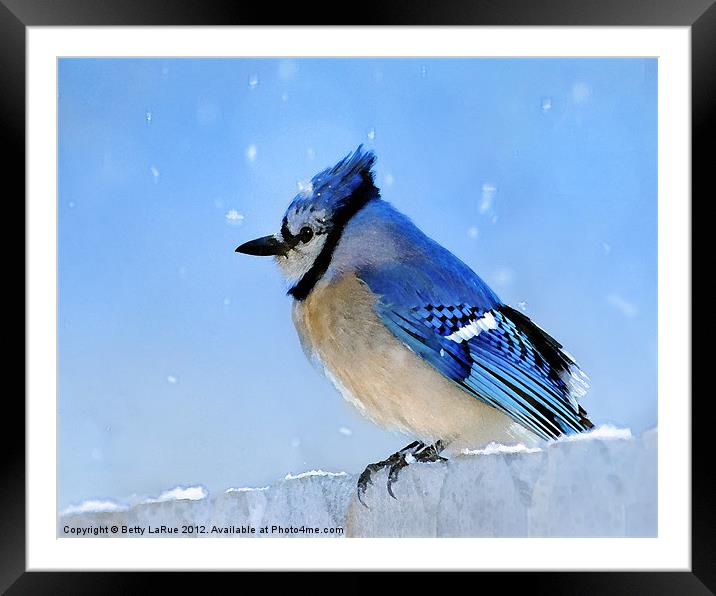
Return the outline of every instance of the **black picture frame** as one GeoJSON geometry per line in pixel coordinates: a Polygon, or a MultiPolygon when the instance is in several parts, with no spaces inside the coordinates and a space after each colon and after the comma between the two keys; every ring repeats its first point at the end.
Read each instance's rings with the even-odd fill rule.
{"type": "MultiPolygon", "coordinates": [[[[706,185],[713,161],[707,148],[716,100],[716,6],[713,0],[553,0],[538,2],[527,0],[450,0],[437,3],[428,0],[366,1],[352,5],[322,2],[290,3],[279,8],[263,3],[203,0],[179,1],[157,0],[0,0],[0,111],[5,152],[3,175],[7,201],[14,203],[25,191],[25,51],[26,27],[37,26],[238,25],[318,25],[629,26],[678,26],[691,28],[692,92],[692,195],[700,194],[706,200],[706,185]]],[[[10,594],[74,594],[135,593],[168,589],[171,583],[181,581],[181,587],[206,586],[205,574],[141,573],[25,572],[25,408],[19,392],[6,391],[3,403],[5,447],[1,462],[0,519],[0,589],[10,594]]],[[[710,460],[710,418],[704,408],[712,396],[702,395],[692,403],[692,509],[692,566],[690,572],[548,572],[511,574],[510,590],[526,589],[535,594],[708,594],[716,591],[716,519],[712,501],[715,468],[710,460]]],[[[16,261],[19,241],[6,248],[6,263],[16,261]]],[[[351,586],[360,589],[368,577],[351,586]]]]}

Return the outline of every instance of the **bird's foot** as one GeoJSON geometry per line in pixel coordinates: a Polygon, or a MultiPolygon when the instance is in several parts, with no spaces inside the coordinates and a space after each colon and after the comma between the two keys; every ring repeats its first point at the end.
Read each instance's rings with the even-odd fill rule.
{"type": "Polygon", "coordinates": [[[443,461],[447,461],[447,458],[441,456],[440,454],[445,448],[444,442],[440,440],[431,445],[425,446],[421,449],[416,451],[413,455],[416,461],[424,463],[443,461]]]}
{"type": "MultiPolygon", "coordinates": [[[[367,489],[368,485],[372,484],[372,476],[376,473],[385,468],[389,468],[389,475],[394,466],[404,462],[407,454],[411,454],[415,450],[424,447],[424,443],[419,441],[415,441],[399,451],[393,454],[385,460],[368,465],[358,479],[357,488],[357,493],[358,499],[363,505],[367,507],[366,503],[364,502],[363,497],[367,489]]],[[[408,464],[403,463],[403,467],[408,464]]]]}
{"type": "Polygon", "coordinates": [[[416,462],[426,462],[447,461],[440,454],[444,447],[443,442],[439,441],[432,445],[426,445],[419,441],[415,441],[386,459],[380,462],[368,465],[359,478],[357,488],[358,500],[367,507],[363,497],[367,489],[368,485],[372,484],[372,476],[384,468],[388,468],[387,490],[390,496],[396,498],[391,486],[396,482],[401,471],[411,463],[416,462]]]}

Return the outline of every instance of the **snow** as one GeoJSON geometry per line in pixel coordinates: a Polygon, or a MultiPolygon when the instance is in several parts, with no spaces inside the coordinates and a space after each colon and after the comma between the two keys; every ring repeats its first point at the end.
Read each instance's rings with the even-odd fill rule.
{"type": "Polygon", "coordinates": [[[311,197],[313,193],[313,186],[311,181],[307,180],[299,181],[297,183],[298,190],[301,195],[307,198],[311,197]]]}
{"type": "Polygon", "coordinates": [[[287,81],[293,79],[296,77],[299,71],[299,65],[296,60],[288,59],[284,59],[279,62],[278,71],[278,76],[280,80],[287,81]]]}
{"type": "Polygon", "coordinates": [[[401,537],[584,537],[655,536],[657,532],[657,436],[654,430],[638,438],[623,438],[631,434],[626,430],[609,427],[587,435],[582,440],[553,442],[536,451],[523,447],[491,446],[482,454],[453,457],[448,464],[427,464],[408,467],[393,488],[398,500],[392,502],[384,496],[383,475],[370,486],[364,498],[370,510],[352,501],[348,517],[348,536],[401,537]]]}
{"type": "Polygon", "coordinates": [[[513,281],[514,277],[512,270],[505,268],[500,268],[495,272],[494,277],[494,281],[496,285],[503,286],[509,285],[513,281]]]}
{"type": "Polygon", "coordinates": [[[632,434],[630,429],[626,428],[620,428],[610,425],[601,425],[588,432],[575,435],[564,436],[557,440],[557,442],[572,442],[598,439],[605,440],[624,440],[633,439],[632,434]]]}
{"type": "Polygon", "coordinates": [[[225,493],[240,492],[264,491],[271,488],[267,486],[265,487],[248,487],[230,488],[225,491],[225,493]]]}
{"type": "Polygon", "coordinates": [[[489,183],[482,184],[481,202],[480,200],[479,210],[481,214],[487,213],[491,210],[493,203],[494,198],[497,190],[495,186],[489,183]]]}
{"type": "Polygon", "coordinates": [[[311,470],[306,472],[300,473],[296,475],[288,474],[285,476],[285,480],[292,480],[304,478],[317,476],[322,477],[332,477],[345,476],[348,474],[345,472],[328,472],[321,470],[311,470]]]}
{"type": "Polygon", "coordinates": [[[581,81],[574,84],[572,88],[572,98],[575,103],[584,103],[590,98],[591,94],[591,89],[587,83],[581,81]]]}
{"type": "Polygon", "coordinates": [[[195,525],[257,528],[256,532],[227,537],[261,537],[257,529],[265,526],[343,528],[346,537],[652,537],[657,535],[657,430],[652,430],[635,437],[630,430],[607,425],[585,434],[535,446],[492,444],[466,454],[452,456],[448,462],[414,463],[403,469],[393,487],[397,500],[390,497],[386,491],[387,471],[377,472],[363,497],[367,507],[358,502],[355,491],[358,474],[317,470],[288,475],[270,486],[233,488],[210,495],[203,486],[176,487],[133,505],[100,499],[69,507],[60,513],[58,536],[77,536],[63,531],[65,525],[74,528],[115,524],[140,527],[195,525]]]}
{"type": "Polygon", "coordinates": [[[127,508],[113,501],[107,500],[88,500],[76,505],[72,505],[64,509],[61,513],[62,516],[74,515],[83,513],[104,512],[113,512],[122,511],[127,508]]]}
{"type": "MultiPolygon", "coordinates": [[[[601,425],[587,432],[573,435],[566,435],[551,442],[552,444],[556,443],[567,442],[590,441],[597,439],[602,440],[628,440],[633,438],[632,431],[628,428],[621,428],[606,424],[608,425],[601,425]]],[[[543,450],[538,447],[528,447],[523,444],[505,445],[493,442],[481,449],[474,450],[466,449],[462,450],[462,455],[490,455],[508,453],[536,453],[543,450]]]]}
{"type": "Polygon", "coordinates": [[[235,209],[231,209],[225,214],[225,218],[228,223],[234,225],[239,225],[244,222],[245,216],[235,209]]]}
{"type": "Polygon", "coordinates": [[[622,297],[620,294],[612,293],[606,297],[608,303],[617,310],[624,316],[627,318],[631,318],[635,317],[638,311],[635,305],[622,297]]]}
{"type": "Polygon", "coordinates": [[[504,445],[493,442],[490,442],[485,448],[476,450],[464,449],[461,453],[464,455],[493,455],[507,453],[533,453],[540,452],[542,449],[536,447],[530,448],[522,444],[508,445],[504,445]]]}
{"type": "Polygon", "coordinates": [[[247,147],[245,154],[248,161],[248,162],[253,163],[256,159],[257,153],[257,149],[256,145],[252,144],[247,147]]]}
{"type": "Polygon", "coordinates": [[[178,486],[172,489],[163,492],[157,497],[144,500],[143,503],[154,503],[179,500],[189,500],[194,501],[204,499],[208,496],[208,491],[201,485],[185,487],[178,486]]]}

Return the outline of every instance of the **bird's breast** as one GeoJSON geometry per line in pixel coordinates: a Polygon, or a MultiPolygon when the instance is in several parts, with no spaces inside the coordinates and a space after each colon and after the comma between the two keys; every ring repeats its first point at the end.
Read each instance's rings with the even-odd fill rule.
{"type": "MultiPolygon", "coordinates": [[[[319,364],[344,397],[365,415],[382,426],[408,433],[425,441],[446,440],[485,434],[485,440],[505,440],[505,428],[512,426],[512,422],[505,416],[466,393],[411,351],[386,328],[374,310],[376,298],[365,284],[354,275],[346,274],[340,278],[319,282],[306,300],[294,302],[293,319],[306,353],[319,364]]],[[[476,437],[477,444],[485,442],[476,437]]]]}

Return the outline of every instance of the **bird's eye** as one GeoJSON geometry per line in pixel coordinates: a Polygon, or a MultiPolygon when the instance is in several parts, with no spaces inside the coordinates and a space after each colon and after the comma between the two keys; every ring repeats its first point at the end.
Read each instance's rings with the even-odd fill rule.
{"type": "Polygon", "coordinates": [[[299,235],[300,240],[304,243],[308,243],[312,238],[314,233],[311,227],[306,226],[300,230],[299,235]]]}

